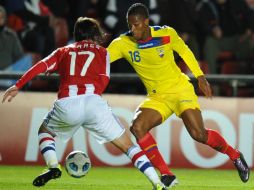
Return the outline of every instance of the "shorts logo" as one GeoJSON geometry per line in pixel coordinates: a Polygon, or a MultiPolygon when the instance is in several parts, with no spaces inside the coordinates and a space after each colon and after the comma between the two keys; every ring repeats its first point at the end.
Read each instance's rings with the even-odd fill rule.
{"type": "Polygon", "coordinates": [[[54,108],[53,106],[53,108],[48,114],[44,120],[43,124],[44,123],[46,125],[48,125],[49,121],[54,115],[55,106],[54,108]]]}

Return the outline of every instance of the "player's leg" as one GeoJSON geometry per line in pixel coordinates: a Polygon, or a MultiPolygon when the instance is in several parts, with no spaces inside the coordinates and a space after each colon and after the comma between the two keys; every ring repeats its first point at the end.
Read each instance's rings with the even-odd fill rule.
{"type": "Polygon", "coordinates": [[[137,142],[140,146],[145,152],[147,156],[155,168],[156,168],[160,171],[161,175],[161,181],[167,186],[174,186],[177,182],[175,175],[170,171],[159,150],[156,142],[152,135],[149,132],[151,129],[157,126],[162,123],[162,118],[161,114],[157,111],[153,109],[147,108],[139,108],[138,111],[137,111],[130,129],[132,133],[136,138],[137,142]]]}
{"type": "Polygon", "coordinates": [[[145,154],[143,150],[142,150],[137,146],[134,145],[130,139],[130,138],[125,131],[120,137],[112,141],[111,142],[123,152],[130,158],[134,166],[137,168],[150,180],[154,187],[154,189],[164,189],[162,184],[154,168],[145,154]]]}
{"type": "Polygon", "coordinates": [[[132,161],[135,167],[136,167],[151,181],[154,187],[161,184],[160,180],[155,170],[150,162],[141,149],[132,143],[124,128],[116,116],[112,113],[112,109],[109,107],[108,103],[99,96],[91,96],[88,101],[86,105],[87,108],[92,108],[87,110],[87,120],[82,126],[88,130],[95,137],[97,141],[101,144],[108,142],[111,142],[129,157],[132,161]]]}
{"type": "Polygon", "coordinates": [[[39,148],[42,155],[46,163],[49,168],[53,168],[58,166],[58,162],[56,154],[55,145],[55,138],[54,140],[55,135],[48,131],[44,126],[45,125],[41,125],[41,126],[39,129],[38,134],[39,148]]]}
{"type": "Polygon", "coordinates": [[[56,154],[55,145],[54,135],[50,132],[42,125],[41,126],[38,133],[39,147],[41,153],[48,167],[45,171],[34,179],[33,184],[35,186],[42,186],[46,184],[49,180],[54,179],[61,177],[61,168],[58,162],[56,154]]]}
{"type": "Polygon", "coordinates": [[[237,149],[235,149],[227,143],[225,139],[217,132],[213,130],[204,128],[203,120],[202,117],[201,113],[199,109],[186,109],[181,115],[181,117],[185,125],[187,130],[193,139],[199,142],[207,145],[220,152],[224,154],[227,154],[231,160],[232,160],[238,171],[240,177],[243,182],[247,182],[249,178],[249,169],[243,156],[237,149]]]}
{"type": "Polygon", "coordinates": [[[82,110],[79,109],[80,102],[77,97],[76,99],[64,99],[56,101],[52,109],[46,116],[38,132],[39,148],[42,155],[47,165],[47,170],[35,178],[32,185],[38,186],[42,186],[46,184],[49,180],[61,177],[61,168],[58,162],[55,146],[55,142],[54,137],[57,136],[63,141],[67,141],[73,134],[78,128],[78,122],[76,127],[73,123],[72,119],[76,122],[80,120],[79,118],[83,119],[82,110]],[[74,120],[73,118],[71,114],[75,114],[74,120]]]}

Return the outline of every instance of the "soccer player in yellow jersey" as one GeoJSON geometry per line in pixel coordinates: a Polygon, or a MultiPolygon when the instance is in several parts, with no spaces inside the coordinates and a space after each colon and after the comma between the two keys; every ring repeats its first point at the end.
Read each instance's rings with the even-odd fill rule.
{"type": "Polygon", "coordinates": [[[204,128],[203,121],[197,96],[194,91],[193,85],[189,82],[189,78],[179,70],[174,60],[173,51],[176,51],[183,59],[197,79],[199,87],[208,99],[212,97],[211,88],[199,66],[197,61],[191,51],[173,28],[166,26],[161,27],[157,26],[153,27],[149,26],[149,13],[147,7],[140,3],[136,3],[129,8],[126,17],[130,31],[123,35],[112,41],[108,48],[111,63],[118,59],[125,58],[133,67],[145,86],[147,91],[147,98],[142,102],[137,110],[132,124],[130,129],[132,133],[136,138],[139,145],[144,150],[154,166],[161,172],[161,181],[167,186],[174,186],[177,182],[175,175],[169,170],[157,147],[156,143],[149,131],[161,123],[174,113],[182,119],[188,132],[194,140],[207,145],[222,153],[227,154],[234,164],[238,171],[240,177],[243,182],[247,182],[249,178],[249,169],[243,156],[238,150],[229,145],[219,133],[213,130],[204,128]]]}

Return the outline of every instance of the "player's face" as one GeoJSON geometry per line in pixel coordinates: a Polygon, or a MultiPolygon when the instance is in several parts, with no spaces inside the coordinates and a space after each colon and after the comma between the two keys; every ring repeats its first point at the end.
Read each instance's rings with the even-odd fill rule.
{"type": "Polygon", "coordinates": [[[137,40],[144,40],[148,37],[149,33],[149,20],[142,17],[143,16],[135,15],[130,15],[128,18],[128,24],[129,28],[133,35],[133,37],[137,40]]]}

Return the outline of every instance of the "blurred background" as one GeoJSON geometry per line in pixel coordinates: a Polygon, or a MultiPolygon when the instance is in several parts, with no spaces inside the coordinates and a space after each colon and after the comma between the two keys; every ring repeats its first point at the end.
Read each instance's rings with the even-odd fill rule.
{"type": "MultiPolygon", "coordinates": [[[[209,79],[215,96],[253,97],[254,93],[254,83],[253,79],[254,69],[254,0],[134,0],[125,1],[119,0],[46,0],[0,0],[0,88],[4,90],[16,81],[15,80],[20,76],[13,73],[21,73],[25,71],[39,60],[49,54],[55,49],[73,42],[72,36],[74,24],[77,18],[81,16],[93,17],[99,20],[104,29],[107,34],[107,39],[104,45],[107,46],[112,40],[128,30],[125,15],[129,6],[136,2],[142,2],[150,9],[150,15],[151,25],[167,25],[173,27],[188,45],[195,55],[199,62],[200,66],[209,79]]],[[[119,60],[111,66],[112,79],[106,93],[146,94],[142,84],[136,76],[130,65],[124,60],[119,60]]],[[[34,91],[57,91],[57,81],[54,77],[44,78],[38,77],[26,86],[25,90],[34,91]]],[[[175,58],[177,63],[183,72],[188,74],[192,77],[190,72],[181,58],[175,53],[175,58]]],[[[198,89],[196,89],[198,94],[202,96],[198,89]]],[[[196,87],[195,80],[192,81],[196,87]]]]}
{"type": "MultiPolygon", "coordinates": [[[[175,60],[184,73],[189,75],[199,95],[206,127],[219,130],[229,143],[243,152],[249,165],[253,170],[254,162],[254,150],[253,146],[254,124],[253,100],[254,92],[254,0],[111,0],[0,0],[0,90],[1,94],[21,76],[30,67],[57,48],[73,42],[72,36],[74,23],[78,17],[83,16],[97,18],[107,34],[106,47],[112,40],[128,30],[125,15],[129,6],[136,2],[142,2],[149,8],[151,25],[166,25],[174,27],[193,52],[212,87],[215,97],[212,101],[205,99],[197,87],[196,81],[181,58],[175,52],[175,60]]],[[[43,160],[38,151],[37,132],[44,116],[49,110],[52,103],[55,99],[58,83],[57,75],[49,76],[41,75],[33,80],[22,89],[26,93],[20,93],[11,104],[0,104],[0,165],[40,165],[44,164],[43,160]]],[[[180,119],[174,116],[164,122],[161,127],[157,127],[153,132],[166,162],[174,167],[201,168],[233,168],[232,164],[225,155],[219,154],[205,146],[199,145],[189,137],[180,119]]],[[[115,113],[126,127],[130,125],[135,109],[145,97],[145,89],[130,65],[124,60],[120,60],[111,65],[111,80],[104,96],[109,102],[115,113]]],[[[128,159],[109,145],[99,146],[87,133],[79,132],[67,145],[57,144],[59,161],[64,162],[64,157],[73,149],[78,149],[89,153],[94,165],[101,166],[107,165],[114,166],[120,166],[131,165],[128,159]]]]}

